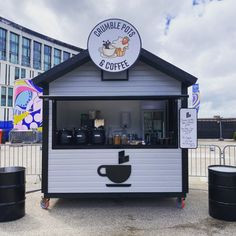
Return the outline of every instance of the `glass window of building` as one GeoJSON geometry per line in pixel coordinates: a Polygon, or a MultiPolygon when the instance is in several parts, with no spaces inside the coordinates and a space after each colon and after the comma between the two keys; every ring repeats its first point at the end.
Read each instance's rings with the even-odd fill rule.
{"type": "Polygon", "coordinates": [[[13,88],[8,88],[8,106],[11,107],[13,106],[13,88]]]}
{"type": "Polygon", "coordinates": [[[50,69],[51,67],[51,54],[52,48],[49,46],[45,45],[44,48],[44,70],[46,71],[50,69]]]}
{"type": "Polygon", "coordinates": [[[10,35],[10,43],[9,58],[11,63],[13,63],[18,64],[19,62],[19,35],[16,34],[11,32],[10,35]]]}
{"type": "Polygon", "coordinates": [[[36,69],[40,69],[41,71],[41,43],[34,41],[33,50],[33,68],[36,69]]]}
{"type": "Polygon", "coordinates": [[[27,38],[23,37],[22,38],[22,65],[25,66],[29,67],[30,66],[30,62],[31,46],[31,40],[27,38]]]}
{"type": "Polygon", "coordinates": [[[61,62],[61,50],[54,48],[54,66],[60,64],[61,62]]]}
{"type": "Polygon", "coordinates": [[[20,75],[20,71],[19,67],[15,67],[15,80],[19,79],[20,75]]]}
{"type": "Polygon", "coordinates": [[[2,60],[6,60],[6,43],[7,31],[4,29],[0,28],[0,59],[2,60]]]}
{"type": "Polygon", "coordinates": [[[6,106],[6,87],[2,86],[1,89],[1,106],[6,106]]]}
{"type": "Polygon", "coordinates": [[[69,52],[65,52],[64,50],[63,55],[63,61],[65,61],[70,58],[70,53],[69,52]]]}
{"type": "Polygon", "coordinates": [[[21,78],[26,78],[26,69],[22,68],[21,69],[21,78]]]}

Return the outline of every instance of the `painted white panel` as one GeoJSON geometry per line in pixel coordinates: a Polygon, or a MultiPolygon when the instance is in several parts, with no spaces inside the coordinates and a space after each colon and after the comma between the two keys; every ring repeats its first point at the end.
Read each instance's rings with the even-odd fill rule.
{"type": "MultiPolygon", "coordinates": [[[[49,181],[48,185],[50,193],[83,193],[106,192],[182,192],[182,182],[181,151],[178,149],[125,149],[125,155],[129,155],[129,162],[122,164],[123,165],[131,165],[131,174],[128,180],[123,183],[132,185],[129,187],[107,187],[107,184],[114,184],[109,178],[98,175],[97,171],[99,166],[104,165],[118,165],[118,155],[119,149],[95,149],[57,150],[49,149],[49,181]]],[[[100,172],[104,173],[105,169],[100,172]]]]}
{"type": "Polygon", "coordinates": [[[51,131],[52,124],[51,113],[52,102],[50,100],[49,117],[49,157],[48,180],[48,189],[49,193],[104,193],[127,192],[147,192],[151,193],[158,192],[182,192],[182,172],[181,149],[126,149],[124,154],[129,155],[130,161],[121,165],[131,165],[131,174],[128,180],[123,183],[130,184],[130,187],[107,187],[107,184],[113,184],[113,182],[106,177],[99,176],[97,172],[98,167],[102,165],[118,165],[118,155],[119,149],[74,149],[60,150],[52,149],[51,140],[52,136],[51,131]]]}
{"type": "Polygon", "coordinates": [[[4,110],[5,108],[4,107],[0,107],[0,120],[2,120],[3,122],[4,118],[4,110]]]}
{"type": "Polygon", "coordinates": [[[1,68],[0,73],[0,84],[5,85],[6,85],[6,81],[5,83],[6,79],[6,63],[5,63],[1,61],[0,66],[1,66],[0,70],[1,68]]]}
{"type": "Polygon", "coordinates": [[[139,62],[134,65],[129,71],[129,81],[101,81],[101,71],[94,65],[90,62],[76,69],[56,80],[50,83],[50,95],[61,96],[147,96],[170,95],[177,95],[181,94],[181,83],[178,81],[151,67],[143,63],[139,62]]]}
{"type": "Polygon", "coordinates": [[[10,85],[14,84],[15,78],[15,66],[10,66],[10,78],[9,76],[10,82],[9,80],[10,84],[9,82],[10,85]]]}

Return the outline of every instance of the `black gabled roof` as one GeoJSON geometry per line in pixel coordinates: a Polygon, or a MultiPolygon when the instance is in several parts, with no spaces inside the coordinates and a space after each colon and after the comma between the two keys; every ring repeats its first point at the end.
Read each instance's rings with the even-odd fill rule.
{"type": "Polygon", "coordinates": [[[51,69],[33,78],[32,81],[37,85],[43,87],[47,86],[47,84],[48,84],[60,77],[82,65],[91,60],[89,55],[88,50],[85,50],[83,51],[63,62],[55,66],[51,69]]]}
{"type": "Polygon", "coordinates": [[[139,59],[149,65],[164,73],[189,86],[193,85],[197,80],[197,78],[179,68],[168,62],[157,56],[146,50],[142,48],[141,51],[139,59]]]}
{"type": "MultiPolygon", "coordinates": [[[[88,50],[85,50],[64,62],[41,74],[34,78],[33,81],[36,85],[43,87],[60,77],[82,65],[91,60],[89,55],[88,50]]],[[[171,64],[157,56],[142,48],[140,53],[139,60],[153,67],[183,83],[188,86],[190,86],[196,82],[197,78],[184,71],[177,67],[171,64]]]]}

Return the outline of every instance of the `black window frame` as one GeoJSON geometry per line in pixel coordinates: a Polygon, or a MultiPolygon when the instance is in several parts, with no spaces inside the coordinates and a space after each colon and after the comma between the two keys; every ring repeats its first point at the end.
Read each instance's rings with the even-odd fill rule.
{"type": "Polygon", "coordinates": [[[52,47],[47,45],[44,45],[44,71],[45,71],[49,70],[52,66],[52,47]]]}
{"type": "Polygon", "coordinates": [[[26,69],[25,68],[21,68],[21,77],[22,79],[26,78],[26,69]]]}
{"type": "Polygon", "coordinates": [[[7,103],[7,87],[5,86],[1,86],[1,106],[2,106],[6,107],[7,103]],[[3,94],[3,88],[5,90],[5,94],[3,94]],[[5,103],[2,103],[4,99],[5,103]]]}
{"type": "Polygon", "coordinates": [[[22,51],[21,55],[22,53],[21,59],[22,57],[21,64],[23,66],[30,67],[31,63],[31,39],[30,39],[26,37],[22,37],[22,51]]]}
{"type": "Polygon", "coordinates": [[[8,87],[7,96],[7,106],[9,107],[13,107],[13,88],[12,87],[8,87]],[[11,91],[11,94],[9,94],[9,91],[11,91]],[[10,100],[10,104],[9,102],[10,100]]]}
{"type": "Polygon", "coordinates": [[[1,33],[0,34],[0,60],[5,60],[6,62],[6,55],[7,39],[7,30],[3,28],[0,27],[0,32],[3,32],[1,33]]]}
{"type": "Polygon", "coordinates": [[[52,149],[121,149],[119,148],[126,149],[177,149],[179,144],[178,129],[178,98],[162,98],[153,96],[151,97],[69,97],[68,99],[62,98],[53,99],[52,102],[52,149]],[[90,101],[93,100],[97,101],[102,100],[155,100],[159,101],[160,100],[168,100],[169,104],[172,100],[172,106],[169,106],[168,111],[165,112],[173,112],[172,117],[170,114],[167,121],[169,126],[173,129],[174,133],[173,136],[174,144],[169,144],[165,143],[152,145],[116,145],[112,144],[96,145],[75,145],[71,144],[67,145],[63,145],[57,144],[57,119],[56,121],[57,113],[57,101],[90,101]]]}
{"type": "Polygon", "coordinates": [[[20,68],[19,67],[15,67],[15,80],[19,79],[20,77],[20,68]]]}
{"type": "Polygon", "coordinates": [[[36,42],[38,41],[33,41],[33,68],[36,69],[41,70],[42,68],[42,62],[41,58],[42,54],[42,43],[36,42]]]}
{"type": "Polygon", "coordinates": [[[70,57],[70,53],[66,51],[63,51],[63,62],[69,59],[70,57]],[[65,55],[68,55],[68,59],[67,56],[65,59],[65,55]]]}
{"type": "Polygon", "coordinates": [[[19,54],[20,40],[20,36],[17,34],[13,32],[10,32],[10,38],[9,55],[9,60],[10,62],[15,64],[19,64],[19,54]],[[14,41],[12,40],[12,36],[16,36],[14,37],[18,39],[18,41],[14,41]],[[16,50],[13,50],[15,46],[16,50]]]}
{"type": "Polygon", "coordinates": [[[61,63],[61,55],[62,51],[60,49],[54,48],[54,66],[55,66],[61,63]],[[60,54],[57,54],[58,53],[60,54]]]}

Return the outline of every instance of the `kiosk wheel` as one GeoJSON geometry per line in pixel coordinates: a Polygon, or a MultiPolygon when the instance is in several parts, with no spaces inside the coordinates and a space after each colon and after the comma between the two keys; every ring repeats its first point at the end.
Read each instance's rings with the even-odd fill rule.
{"type": "Polygon", "coordinates": [[[43,196],[40,202],[40,205],[42,209],[48,209],[49,205],[50,198],[45,198],[43,196]]]}
{"type": "Polygon", "coordinates": [[[185,205],[185,198],[183,197],[178,197],[176,202],[177,206],[177,208],[182,209],[184,209],[185,205]]]}

